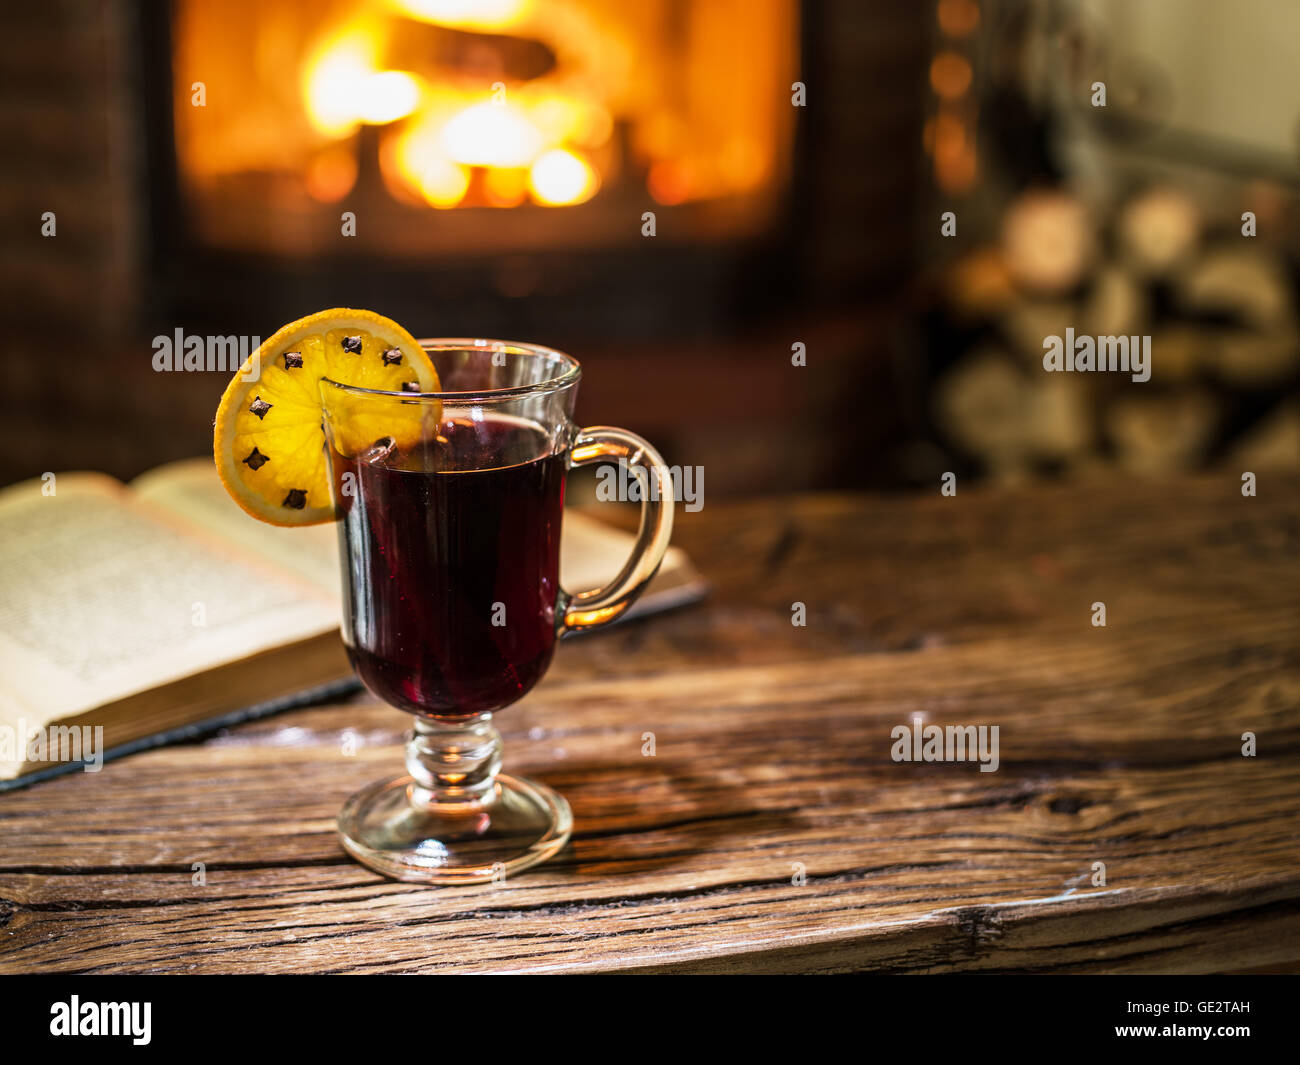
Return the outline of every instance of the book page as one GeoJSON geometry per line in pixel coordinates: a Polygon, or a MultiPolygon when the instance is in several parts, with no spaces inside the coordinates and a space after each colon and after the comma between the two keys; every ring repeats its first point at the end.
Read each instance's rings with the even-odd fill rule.
{"type": "Polygon", "coordinates": [[[41,480],[25,482],[0,492],[0,541],[4,546],[4,563],[0,571],[0,721],[12,724],[20,715],[31,728],[265,650],[337,628],[337,605],[310,585],[192,535],[109,478],[97,475],[59,474],[52,495],[43,494],[41,480]]]}
{"type": "Polygon", "coordinates": [[[129,486],[138,498],[164,508],[186,523],[256,555],[270,564],[287,571],[308,582],[339,603],[341,599],[336,525],[328,524],[291,528],[274,526],[251,517],[232,500],[222,485],[210,458],[198,458],[169,463],[136,478],[129,486]]]}
{"type": "MultiPolygon", "coordinates": [[[[600,587],[613,579],[630,556],[636,539],[632,534],[611,527],[570,507],[565,512],[562,534],[561,585],[572,594],[600,587]]],[[[661,577],[674,572],[684,564],[684,556],[677,549],[669,547],[659,573],[641,600],[650,600],[661,577]]]]}

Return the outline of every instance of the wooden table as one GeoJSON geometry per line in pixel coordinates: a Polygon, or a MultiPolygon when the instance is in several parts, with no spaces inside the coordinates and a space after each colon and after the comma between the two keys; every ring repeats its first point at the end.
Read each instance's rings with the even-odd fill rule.
{"type": "Polygon", "coordinates": [[[388,882],[344,857],[332,818],[350,791],[400,767],[403,716],[367,698],[285,714],[196,744],[159,750],[0,797],[0,968],[4,971],[174,972],[677,971],[1229,971],[1300,963],[1300,477],[1261,476],[1259,498],[1243,498],[1232,471],[1214,477],[889,499],[813,495],[708,506],[680,518],[678,539],[715,585],[709,603],[566,644],[539,690],[500,717],[508,767],[536,775],[568,796],[577,821],[572,845],[550,864],[501,884],[438,889],[388,882]],[[999,726],[1001,765],[893,761],[891,730],[920,714],[927,724],[999,726]],[[351,728],[364,744],[349,758],[340,739],[351,728]],[[1242,757],[1244,732],[1257,735],[1258,755],[1242,757]],[[806,627],[791,625],[794,602],[806,604],[806,627]],[[1093,602],[1105,602],[1107,626],[1093,626],[1093,602]]]}

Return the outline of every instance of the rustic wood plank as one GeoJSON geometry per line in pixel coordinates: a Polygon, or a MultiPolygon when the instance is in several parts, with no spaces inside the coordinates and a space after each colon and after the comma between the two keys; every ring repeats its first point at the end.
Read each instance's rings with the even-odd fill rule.
{"type": "Polygon", "coordinates": [[[681,517],[677,538],[715,585],[709,604],[567,643],[538,691],[499,717],[509,766],[559,787],[575,809],[575,840],[553,863],[499,885],[435,889],[386,882],[341,854],[332,819],[347,793],[399,766],[403,716],[366,698],[296,712],[0,797],[0,970],[7,972],[844,971],[1219,971],[1294,966],[1300,959],[1300,597],[1300,478],[1262,476],[1260,498],[1242,499],[1235,475],[903,499],[815,496],[712,505],[681,517]],[[890,729],[917,714],[928,723],[999,726],[1001,767],[891,761],[890,729]],[[1108,627],[1091,627],[1091,602],[1107,602],[1108,627]],[[790,626],[790,603],[807,603],[808,627],[790,626]],[[1258,735],[1258,757],[1240,757],[1242,732],[1258,735]],[[641,756],[645,731],[656,734],[656,757],[641,756]],[[206,885],[192,884],[192,862],[206,863],[206,885]],[[1106,863],[1106,886],[1091,883],[1096,861],[1106,863]],[[361,740],[356,755],[342,753],[347,731],[361,740]]]}

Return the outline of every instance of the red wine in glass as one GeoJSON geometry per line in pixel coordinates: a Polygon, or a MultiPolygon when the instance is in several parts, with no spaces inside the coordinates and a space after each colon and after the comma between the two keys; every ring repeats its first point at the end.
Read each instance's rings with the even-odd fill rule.
{"type": "Polygon", "coordinates": [[[554,449],[543,427],[512,415],[486,414],[479,419],[459,418],[442,421],[437,436],[400,451],[385,440],[355,458],[332,453],[343,569],[344,635],[353,666],[366,687],[382,700],[409,712],[461,718],[499,710],[525,695],[545,673],[556,647],[560,536],[567,462],[565,452],[554,449]]]}
{"type": "Polygon", "coordinates": [[[672,535],[673,482],[660,454],[639,435],[613,426],[580,427],[573,419],[581,368],[572,356],[543,346],[473,337],[420,341],[437,374],[439,392],[375,391],[323,379],[318,381],[342,548],[344,636],[355,670],[374,695],[412,715],[403,775],[374,782],[351,795],[338,815],[339,840],[350,855],[384,875],[417,883],[481,883],[512,875],[556,855],[570,837],[574,817],[563,797],[545,783],[501,771],[503,744],[492,713],[518,700],[543,677],[559,638],[603,628],[623,615],[654,576],[672,535]],[[641,497],[641,528],[621,571],[600,588],[564,590],[558,582],[565,471],[604,462],[620,462],[658,489],[641,497]]]}

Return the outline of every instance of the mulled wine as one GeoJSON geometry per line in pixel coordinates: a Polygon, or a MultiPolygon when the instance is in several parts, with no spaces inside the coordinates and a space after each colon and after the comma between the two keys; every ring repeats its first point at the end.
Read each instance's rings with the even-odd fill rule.
{"type": "MultiPolygon", "coordinates": [[[[403,775],[375,782],[352,795],[339,814],[339,836],[348,852],[388,877],[424,883],[478,883],[510,876],[558,853],[572,832],[572,814],[564,798],[542,782],[500,772],[502,742],[491,715],[526,694],[546,672],[559,638],[600,628],[621,617],[657,572],[672,533],[673,479],[653,445],[630,431],[608,426],[578,428],[573,419],[581,368],[572,357],[548,347],[504,341],[453,338],[420,341],[429,368],[414,359],[391,365],[408,367],[399,392],[356,386],[322,378],[318,383],[342,549],[344,636],[355,670],[373,694],[413,715],[403,775]],[[561,590],[558,573],[566,470],[604,462],[634,466],[655,488],[641,497],[642,526],[621,571],[600,588],[561,590]],[[436,377],[438,391],[419,391],[436,377]]],[[[288,455],[285,476],[296,474],[295,456],[288,455]]]]}
{"type": "Polygon", "coordinates": [[[401,451],[385,439],[356,457],[331,454],[343,561],[344,637],[355,670],[369,691],[393,705],[414,713],[463,718],[497,710],[524,696],[546,672],[556,644],[560,535],[567,461],[540,425],[513,415],[485,414],[480,418],[459,417],[443,420],[435,434],[401,451]]]}

